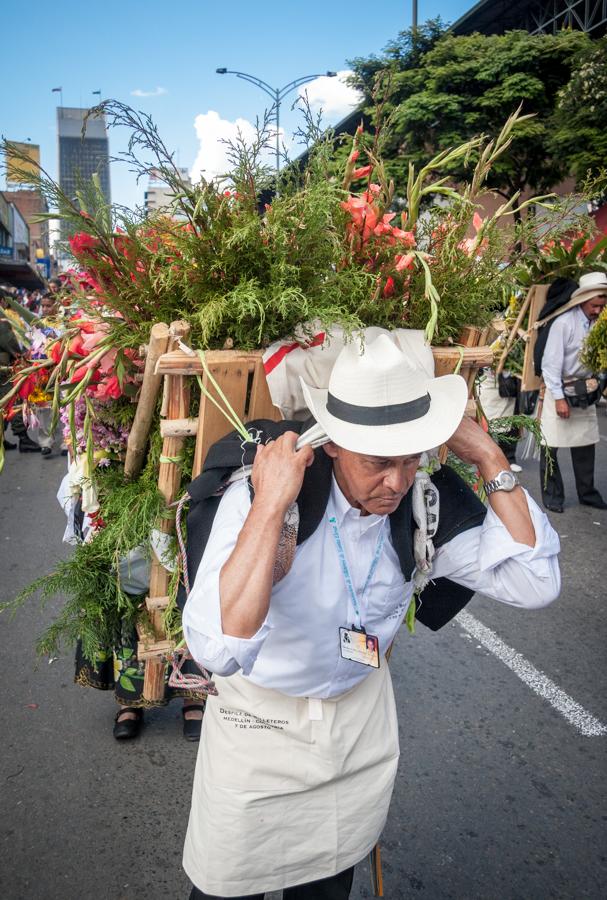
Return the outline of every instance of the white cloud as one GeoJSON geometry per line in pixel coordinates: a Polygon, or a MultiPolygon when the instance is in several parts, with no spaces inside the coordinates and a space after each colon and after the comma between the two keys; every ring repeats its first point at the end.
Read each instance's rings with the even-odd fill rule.
{"type": "MultiPolygon", "coordinates": [[[[200,146],[190,174],[194,183],[200,180],[201,176],[207,180],[211,180],[225,174],[231,168],[228,159],[228,149],[222,141],[235,141],[239,132],[246,144],[252,144],[256,136],[255,126],[245,118],[238,118],[234,121],[222,119],[217,111],[210,110],[205,114],[200,114],[195,117],[194,125],[200,146]]],[[[274,165],[273,140],[264,157],[264,162],[274,165]]],[[[281,146],[285,139],[284,130],[280,128],[281,140],[281,146]]]]}
{"type": "Polygon", "coordinates": [[[353,73],[349,70],[344,70],[337,73],[337,77],[322,76],[303,86],[299,91],[300,96],[307,95],[312,110],[323,109],[323,119],[335,123],[345,116],[362,101],[362,93],[345,83],[345,79],[353,73]]]}
{"type": "Polygon", "coordinates": [[[163,87],[156,87],[155,89],[148,91],[140,89],[139,88],[131,91],[131,95],[137,97],[141,97],[145,98],[162,96],[168,94],[168,90],[163,87]]]}

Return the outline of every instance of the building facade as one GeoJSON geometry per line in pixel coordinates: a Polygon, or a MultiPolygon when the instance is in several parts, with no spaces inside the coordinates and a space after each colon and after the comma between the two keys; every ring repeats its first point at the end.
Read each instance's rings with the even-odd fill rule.
{"type": "Polygon", "coordinates": [[[83,137],[83,128],[88,109],[64,107],[57,107],[59,184],[64,193],[71,199],[83,183],[88,182],[93,174],[98,173],[102,191],[107,202],[111,202],[109,156],[109,143],[106,126],[105,117],[101,115],[89,118],[86,123],[86,130],[83,137]]]}
{"type": "MultiPolygon", "coordinates": [[[[149,178],[147,187],[144,194],[144,207],[146,216],[158,211],[163,210],[171,214],[174,203],[174,194],[171,188],[167,186],[160,176],[160,172],[156,169],[149,170],[149,178]]],[[[190,178],[188,169],[179,167],[178,170],[180,176],[185,186],[191,187],[192,183],[190,178]]]]}

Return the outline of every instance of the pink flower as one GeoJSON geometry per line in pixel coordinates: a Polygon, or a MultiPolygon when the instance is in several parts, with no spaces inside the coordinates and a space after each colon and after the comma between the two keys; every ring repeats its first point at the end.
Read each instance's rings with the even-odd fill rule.
{"type": "Polygon", "coordinates": [[[409,254],[401,255],[396,257],[395,266],[395,270],[398,272],[408,269],[409,270],[413,268],[414,254],[410,253],[409,254]]]}
{"type": "Polygon", "coordinates": [[[371,173],[373,167],[371,165],[367,165],[359,168],[355,169],[352,175],[352,179],[355,180],[366,177],[371,173]]]}

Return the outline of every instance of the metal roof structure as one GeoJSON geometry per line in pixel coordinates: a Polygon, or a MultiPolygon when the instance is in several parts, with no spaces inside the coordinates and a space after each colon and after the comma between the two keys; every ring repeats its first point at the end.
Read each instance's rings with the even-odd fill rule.
{"type": "Polygon", "coordinates": [[[513,29],[525,30],[532,34],[551,34],[567,28],[587,32],[593,37],[599,37],[607,32],[607,0],[481,0],[454,23],[451,29],[454,34],[461,35],[479,32],[485,34],[500,34],[513,29]]]}

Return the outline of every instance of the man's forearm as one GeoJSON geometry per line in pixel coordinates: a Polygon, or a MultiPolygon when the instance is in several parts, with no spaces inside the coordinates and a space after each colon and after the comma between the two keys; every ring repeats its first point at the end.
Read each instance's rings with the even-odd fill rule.
{"type": "Polygon", "coordinates": [[[222,629],[225,634],[241,638],[251,638],[259,629],[267,616],[272,588],[274,564],[285,512],[280,508],[268,508],[254,499],[250,510],[232,553],[220,572],[219,585],[222,629]]]}
{"type": "MultiPolygon", "coordinates": [[[[535,531],[523,489],[519,486],[512,491],[496,491],[489,495],[488,502],[494,510],[515,541],[531,547],[535,546],[536,538],[535,531]]],[[[499,472],[511,468],[503,452],[496,447],[495,451],[485,456],[477,465],[481,476],[485,482],[492,480],[499,472]]]]}

